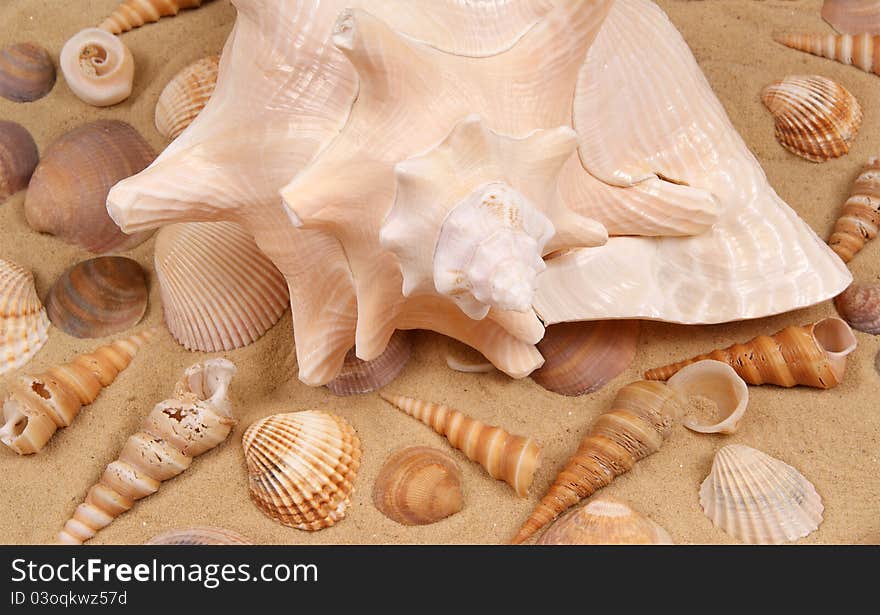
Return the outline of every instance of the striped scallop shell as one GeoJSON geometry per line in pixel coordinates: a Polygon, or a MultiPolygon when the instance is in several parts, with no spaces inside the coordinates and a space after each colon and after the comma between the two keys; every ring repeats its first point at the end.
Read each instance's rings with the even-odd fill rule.
{"type": "Polygon", "coordinates": [[[587,504],[567,514],[555,522],[542,536],[537,544],[544,545],[672,545],[673,541],[667,532],[660,525],[635,511],[627,503],[605,495],[590,500],[587,504]]]}
{"type": "Polygon", "coordinates": [[[723,447],[716,454],[711,471],[702,484],[700,491],[700,501],[702,508],[713,524],[739,540],[752,544],[777,544],[794,541],[815,531],[822,522],[824,506],[814,486],[795,468],[760,451],[744,445],[734,444],[723,447]]]}
{"type": "Polygon", "coordinates": [[[252,541],[234,531],[215,527],[194,527],[182,529],[172,529],[154,536],[143,544],[150,545],[167,545],[190,546],[219,545],[253,545],[252,541]]]}
{"type": "Polygon", "coordinates": [[[24,365],[37,353],[47,340],[50,321],[36,291],[33,274],[12,262],[0,258],[0,374],[24,365]]]}
{"type": "Polygon", "coordinates": [[[239,225],[229,222],[183,223],[165,227],[159,232],[155,247],[155,265],[166,323],[174,338],[188,350],[212,352],[235,349],[256,341],[281,318],[289,302],[288,290],[284,279],[272,263],[258,248],[250,235],[239,225]]]}
{"type": "Polygon", "coordinates": [[[361,451],[360,442],[353,427],[344,418],[322,411],[305,411],[296,413],[277,414],[258,420],[247,429],[243,437],[243,446],[247,467],[251,498],[261,511],[281,524],[303,530],[315,531],[331,526],[343,518],[354,490],[353,483],[360,465],[361,451]]]}
{"type": "Polygon", "coordinates": [[[217,54],[200,59],[184,68],[165,86],[158,100],[155,112],[155,124],[158,131],[168,139],[174,139],[188,127],[205,106],[213,93],[217,81],[220,58],[217,54]]]}
{"type": "Polygon", "coordinates": [[[814,75],[795,75],[768,86],[762,91],[762,101],[774,116],[776,125],[776,136],[781,145],[791,152],[813,162],[822,162],[845,155],[848,151],[859,130],[863,116],[861,107],[856,98],[842,86],[828,78],[814,75]]]}

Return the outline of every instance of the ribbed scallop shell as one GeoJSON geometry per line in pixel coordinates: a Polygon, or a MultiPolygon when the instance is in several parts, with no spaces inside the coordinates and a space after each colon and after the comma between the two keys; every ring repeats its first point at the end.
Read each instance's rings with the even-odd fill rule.
{"type": "Polygon", "coordinates": [[[10,196],[27,187],[29,181],[39,161],[38,149],[30,133],[22,126],[14,122],[0,120],[0,204],[10,196]]]}
{"type": "Polygon", "coordinates": [[[567,514],[554,523],[542,536],[536,544],[543,545],[672,545],[673,541],[667,532],[658,524],[636,512],[626,503],[609,496],[599,496],[582,507],[567,514]]]}
{"type": "Polygon", "coordinates": [[[228,529],[212,527],[193,527],[182,529],[173,529],[159,534],[148,540],[144,545],[167,545],[190,546],[221,545],[253,545],[252,541],[238,533],[228,529]]]}
{"type": "Polygon", "coordinates": [[[175,139],[198,115],[205,106],[213,93],[217,81],[220,56],[212,55],[201,59],[189,65],[176,74],[163,90],[157,103],[155,114],[155,124],[158,131],[168,139],[175,139]]]}
{"type": "Polygon", "coordinates": [[[15,102],[29,102],[37,100],[43,97],[51,91],[56,81],[56,71],[50,54],[40,45],[30,42],[25,42],[11,45],[0,50],[0,96],[15,102]]]}
{"type": "Polygon", "coordinates": [[[251,498],[261,511],[281,524],[303,530],[316,531],[333,525],[344,517],[354,489],[353,483],[360,465],[361,451],[360,442],[353,427],[344,418],[322,411],[305,411],[295,413],[277,414],[258,420],[249,427],[243,437],[243,447],[247,466],[251,498]]]}
{"type": "Polygon", "coordinates": [[[50,321],[36,291],[33,275],[28,271],[10,261],[0,259],[0,374],[24,365],[40,350],[47,340],[50,321]]]}
{"type": "Polygon", "coordinates": [[[258,248],[249,234],[239,225],[229,222],[185,223],[164,227],[157,236],[154,259],[166,323],[173,336],[188,350],[212,352],[235,349],[252,343],[258,339],[281,318],[289,302],[288,290],[284,279],[272,263],[258,248]]]}
{"type": "Polygon", "coordinates": [[[854,328],[860,331],[874,335],[880,335],[880,284],[854,284],[835,299],[834,303],[841,316],[854,328]]]}
{"type": "Polygon", "coordinates": [[[397,330],[391,337],[385,350],[376,359],[365,361],[356,358],[354,348],[347,354],[339,375],[327,383],[327,388],[337,396],[346,396],[366,393],[378,390],[393,381],[402,371],[410,359],[411,353],[411,340],[409,331],[397,330]]]}
{"type": "Polygon", "coordinates": [[[781,145],[793,153],[813,162],[822,162],[845,155],[859,130],[862,119],[862,109],[856,98],[841,85],[827,78],[815,75],[795,75],[768,86],[762,91],[762,101],[775,117],[777,138],[781,145]]]}
{"type": "Polygon", "coordinates": [[[700,502],[705,513],[715,526],[741,541],[752,544],[777,544],[794,541],[815,531],[822,522],[823,504],[813,485],[795,468],[756,449],[740,444],[724,446],[717,452],[710,473],[701,485],[700,502]]]}

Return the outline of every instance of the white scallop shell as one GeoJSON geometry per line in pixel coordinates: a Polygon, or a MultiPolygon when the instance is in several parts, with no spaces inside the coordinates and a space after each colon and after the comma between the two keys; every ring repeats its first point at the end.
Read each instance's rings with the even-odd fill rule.
{"type": "Polygon", "coordinates": [[[50,323],[47,313],[37,294],[32,273],[12,262],[0,258],[0,374],[25,365],[42,347],[47,342],[50,323]]]}
{"type": "Polygon", "coordinates": [[[206,105],[215,89],[219,67],[219,56],[215,55],[203,58],[185,67],[172,78],[160,94],[155,111],[155,124],[158,131],[168,139],[174,139],[189,126],[206,105]]]}

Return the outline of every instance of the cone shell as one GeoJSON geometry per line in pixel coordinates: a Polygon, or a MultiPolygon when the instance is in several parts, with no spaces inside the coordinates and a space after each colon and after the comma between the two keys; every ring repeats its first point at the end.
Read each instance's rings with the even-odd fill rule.
{"type": "Polygon", "coordinates": [[[145,24],[159,21],[162,17],[175,16],[181,9],[198,8],[204,0],[125,0],[100,24],[100,28],[114,34],[119,34],[139,27],[145,24]]]}
{"type": "Polygon", "coordinates": [[[304,411],[299,413],[277,414],[261,419],[251,425],[244,434],[243,441],[251,498],[260,510],[279,523],[302,530],[316,531],[333,525],[344,517],[354,489],[353,483],[360,465],[361,446],[354,429],[344,418],[320,411],[304,411]]]}
{"type": "Polygon", "coordinates": [[[93,106],[101,107],[112,106],[128,98],[132,91],[135,67],[134,59],[129,49],[118,37],[96,28],[88,28],[79,32],[66,42],[61,51],[60,58],[60,67],[69,88],[81,100],[93,106]]]}
{"type": "Polygon", "coordinates": [[[830,247],[839,255],[844,262],[848,262],[863,248],[865,244],[876,236],[880,227],[880,157],[870,159],[855,181],[851,195],[844,205],[842,213],[828,242],[830,247]]]}
{"type": "Polygon", "coordinates": [[[567,514],[554,523],[542,536],[537,544],[544,545],[672,545],[673,541],[667,532],[659,525],[635,511],[626,503],[609,496],[599,496],[582,507],[567,514]]]}
{"type": "Polygon", "coordinates": [[[28,271],[10,261],[0,259],[0,375],[24,365],[38,352],[47,341],[50,321],[36,291],[33,275],[28,271]]]}
{"type": "Polygon", "coordinates": [[[842,381],[846,365],[846,357],[856,349],[857,341],[850,328],[843,320],[836,318],[826,318],[813,324],[788,327],[771,336],[761,335],[747,342],[737,344],[683,361],[647,371],[644,377],[649,380],[666,380],[686,366],[701,360],[710,359],[729,364],[745,382],[752,385],[771,384],[786,387],[801,385],[825,389],[832,388],[842,381]]]}
{"type": "Polygon", "coordinates": [[[327,384],[327,388],[337,396],[346,396],[371,392],[378,390],[396,379],[409,361],[411,354],[411,340],[410,333],[406,331],[395,331],[382,354],[374,360],[364,361],[356,358],[354,348],[348,352],[340,372],[336,377],[327,384]]]}
{"type": "Polygon", "coordinates": [[[856,67],[864,71],[880,75],[880,35],[861,33],[856,35],[844,34],[837,35],[829,34],[785,34],[775,37],[776,41],[788,47],[856,67]]]}
{"type": "Polygon", "coordinates": [[[744,445],[734,444],[723,447],[716,455],[710,473],[702,484],[700,491],[700,505],[713,524],[739,540],[751,544],[777,544],[794,541],[815,531],[822,522],[823,504],[813,485],[793,467],[760,451],[744,445]]]}
{"type": "Polygon", "coordinates": [[[25,213],[28,223],[34,230],[55,235],[68,243],[74,244],[96,253],[126,250],[142,243],[152,232],[144,232],[127,235],[122,232],[108,215],[106,207],[107,195],[113,184],[145,168],[155,158],[155,153],[150,146],[132,126],[124,122],[112,120],[100,120],[82,126],[64,135],[49,146],[31,178],[25,201],[25,213]]]}
{"type": "Polygon", "coordinates": [[[189,126],[205,106],[213,93],[217,79],[220,59],[217,54],[199,60],[182,69],[164,88],[157,103],[155,114],[155,124],[158,131],[168,139],[174,139],[189,126]]]}
{"type": "Polygon", "coordinates": [[[194,527],[182,529],[172,529],[155,536],[143,544],[148,545],[204,546],[209,545],[253,545],[252,541],[238,533],[228,529],[211,527],[194,527]]]}
{"type": "Polygon", "coordinates": [[[0,96],[15,102],[30,102],[42,98],[52,90],[56,79],[56,71],[50,54],[40,45],[30,42],[12,44],[0,51],[0,96]]]}
{"type": "Polygon", "coordinates": [[[622,372],[631,362],[635,354],[639,336],[640,324],[638,320],[619,320],[563,323],[548,327],[544,336],[537,346],[545,360],[543,366],[531,374],[533,380],[544,388],[563,395],[576,396],[596,391],[622,372]]]}
{"type": "Polygon", "coordinates": [[[385,462],[374,484],[372,496],[374,504],[385,516],[403,525],[425,525],[437,522],[461,510],[463,503],[460,472],[453,459],[441,451],[428,447],[409,447],[393,453],[385,462]]]}
{"type": "Polygon", "coordinates": [[[880,335],[880,284],[854,284],[835,299],[835,306],[842,317],[854,328],[860,331],[874,335],[880,335]]]}
{"type": "Polygon", "coordinates": [[[814,76],[792,76],[766,87],[762,93],[762,101],[774,116],[776,124],[776,136],[781,145],[791,152],[813,162],[822,162],[845,155],[848,151],[860,128],[863,116],[861,107],[856,98],[842,86],[826,77],[814,76]]]}
{"type": "Polygon", "coordinates": [[[708,422],[685,414],[681,422],[690,430],[702,433],[718,433],[731,434],[736,432],[748,406],[749,395],[747,385],[728,364],[712,360],[704,360],[689,365],[678,372],[668,380],[667,385],[679,393],[682,398],[694,402],[706,401],[717,409],[720,415],[719,420],[708,422]]]}
{"type": "Polygon", "coordinates": [[[21,125],[10,121],[0,120],[0,204],[12,195],[27,187],[29,181],[39,161],[37,146],[29,132],[21,125]]]}
{"type": "Polygon", "coordinates": [[[880,34],[880,3],[876,0],[825,0],[821,13],[824,20],[841,33],[854,34],[864,33],[875,34],[880,34]]]}

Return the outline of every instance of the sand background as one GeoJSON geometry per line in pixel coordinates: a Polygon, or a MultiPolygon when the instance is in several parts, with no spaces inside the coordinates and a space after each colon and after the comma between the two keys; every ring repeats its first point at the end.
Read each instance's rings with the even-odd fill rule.
{"type": "MultiPolygon", "coordinates": [[[[636,359],[626,371],[601,391],[575,399],[549,393],[528,379],[514,381],[500,374],[461,375],[446,368],[447,339],[432,333],[416,332],[413,359],[389,390],[450,404],[516,433],[532,435],[544,445],[545,461],[526,500],[454,451],[464,477],[464,510],[432,526],[402,527],[384,517],[373,506],[369,492],[388,453],[406,445],[427,445],[449,450],[445,440],[372,395],[338,399],[323,388],[308,388],[291,375],[295,366],[289,311],[267,335],[250,347],[223,354],[239,365],[231,396],[239,423],[226,443],[197,459],[190,468],[101,532],[93,543],[139,543],[165,529],[190,525],[221,525],[243,533],[259,543],[502,543],[509,539],[558,472],[594,418],[608,409],[616,391],[647,368],[834,313],[832,304],[766,319],[722,325],[690,327],[645,322],[636,359]],[[241,440],[242,431],[254,420],[272,413],[322,408],[343,415],[356,427],[365,449],[348,517],[334,527],[314,534],[286,528],[264,517],[249,501],[241,440]]],[[[775,30],[832,31],[819,17],[820,0],[660,0],[660,4],[679,27],[735,125],[763,165],[774,188],[823,238],[827,236],[861,166],[870,155],[880,155],[880,77],[787,49],[771,42],[775,30]],[[866,118],[850,155],[818,166],[788,154],[774,139],[772,118],[758,100],[761,87],[794,72],[830,76],[852,91],[862,103],[866,118]]],[[[698,490],[719,447],[736,442],[754,446],[797,467],[818,488],[826,507],[824,524],[802,543],[880,543],[880,414],[876,397],[880,378],[873,365],[880,338],[857,333],[860,346],[852,358],[844,382],[832,391],[750,387],[751,403],[740,431],[732,436],[699,435],[678,427],[664,448],[605,489],[663,525],[679,543],[731,543],[736,541],[714,527],[699,509],[698,490]]],[[[163,329],[159,340],[143,348],[131,366],[68,429],[60,430],[40,454],[23,458],[0,446],[0,543],[48,543],[153,405],[170,395],[181,370],[206,356],[187,352],[163,329]]],[[[166,144],[153,125],[154,106],[162,88],[177,71],[194,60],[220,50],[236,15],[228,0],[216,0],[200,8],[123,35],[137,65],[133,96],[109,110],[90,107],[73,96],[60,73],[53,92],[30,105],[0,100],[0,118],[17,121],[31,130],[42,153],[51,141],[87,121],[110,117],[132,123],[158,151],[166,144]]],[[[65,39],[109,14],[117,0],[4,0],[0,5],[0,46],[27,40],[39,41],[57,58],[65,39]]],[[[41,297],[66,268],[91,255],[26,226],[23,191],[0,206],[0,256],[33,269],[41,297]]],[[[76,340],[53,327],[48,344],[25,369],[38,371],[98,347],[100,340],[76,340]]],[[[150,240],[126,254],[150,271],[150,306],[138,330],[163,323],[150,240]]],[[[856,280],[877,282],[880,277],[880,242],[874,242],[850,264],[856,280]]],[[[0,378],[1,394],[13,374],[0,378]]]]}

